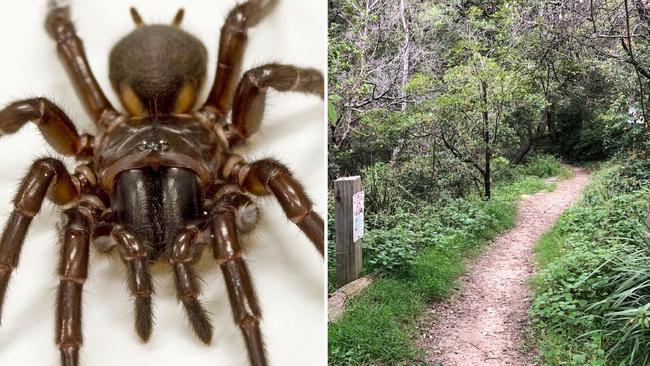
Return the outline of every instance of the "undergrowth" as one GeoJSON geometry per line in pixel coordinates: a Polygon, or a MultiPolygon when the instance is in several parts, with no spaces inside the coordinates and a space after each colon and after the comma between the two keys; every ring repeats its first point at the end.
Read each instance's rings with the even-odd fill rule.
{"type": "MultiPolygon", "coordinates": [[[[434,204],[423,205],[416,211],[396,210],[395,214],[367,218],[367,232],[363,240],[364,250],[364,271],[379,274],[378,280],[350,303],[344,316],[336,322],[329,325],[329,364],[350,366],[376,364],[397,365],[416,365],[421,355],[413,342],[416,336],[415,321],[430,301],[447,297],[455,285],[455,280],[464,270],[463,264],[468,257],[477,254],[484,244],[501,232],[513,226],[516,213],[516,201],[522,195],[553,188],[539,177],[529,176],[519,176],[514,182],[497,185],[492,199],[487,201],[475,196],[465,199],[445,198],[434,204]]],[[[330,277],[330,285],[334,277],[332,271],[330,277]]],[[[333,249],[330,243],[330,254],[333,249]]]]}
{"type": "Polygon", "coordinates": [[[541,365],[586,365],[645,366],[650,364],[650,250],[646,239],[647,231],[645,221],[647,216],[648,182],[647,176],[650,166],[649,161],[630,161],[625,163],[611,164],[598,173],[586,189],[581,201],[561,217],[551,230],[542,237],[536,248],[539,273],[534,282],[535,292],[531,313],[534,324],[534,337],[541,365]]]}

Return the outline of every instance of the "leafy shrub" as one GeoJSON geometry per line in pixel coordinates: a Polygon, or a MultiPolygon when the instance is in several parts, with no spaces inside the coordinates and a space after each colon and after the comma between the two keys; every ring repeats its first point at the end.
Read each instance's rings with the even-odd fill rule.
{"type": "Polygon", "coordinates": [[[505,157],[499,156],[492,159],[491,166],[493,173],[493,181],[504,181],[509,182],[515,179],[516,175],[515,170],[510,161],[505,157]]]}
{"type": "Polygon", "coordinates": [[[556,158],[551,155],[538,154],[531,157],[527,160],[525,164],[517,166],[516,171],[517,174],[525,176],[534,176],[542,178],[551,177],[559,175],[562,170],[562,166],[556,158]]]}
{"type": "Polygon", "coordinates": [[[610,106],[608,110],[598,115],[597,118],[602,121],[603,129],[603,140],[605,151],[608,156],[630,157],[639,152],[648,151],[644,144],[645,126],[639,112],[640,105],[634,106],[637,109],[636,116],[631,116],[629,112],[629,102],[626,98],[618,101],[610,106]]]}
{"type": "Polygon", "coordinates": [[[365,197],[365,203],[366,211],[378,214],[393,214],[398,208],[407,206],[412,208],[415,205],[411,202],[409,190],[403,186],[391,167],[387,164],[383,163],[377,163],[363,170],[362,176],[363,186],[365,197]]]}
{"type": "Polygon", "coordinates": [[[367,225],[374,228],[367,231],[363,241],[365,270],[371,272],[393,273],[397,275],[412,274],[417,253],[429,248],[458,251],[470,249],[468,243],[476,242],[492,236],[514,222],[514,208],[513,203],[521,194],[548,188],[539,178],[528,178],[499,191],[496,198],[485,202],[479,198],[465,199],[444,198],[436,203],[420,207],[417,212],[398,210],[392,215],[380,215],[368,214],[367,225]]]}
{"type": "Polygon", "coordinates": [[[550,232],[543,238],[538,248],[542,255],[544,266],[535,281],[536,288],[531,313],[539,339],[539,352],[544,365],[646,365],[650,359],[650,350],[646,347],[650,342],[650,321],[647,317],[650,301],[650,249],[646,240],[645,218],[647,211],[647,161],[629,161],[624,164],[608,168],[599,173],[585,190],[583,199],[578,206],[566,212],[550,232]]]}
{"type": "Polygon", "coordinates": [[[364,239],[363,252],[367,263],[366,267],[368,271],[387,272],[399,272],[403,271],[414,263],[416,255],[415,245],[411,239],[413,233],[407,228],[402,226],[398,226],[390,229],[376,229],[369,232],[364,239]]]}

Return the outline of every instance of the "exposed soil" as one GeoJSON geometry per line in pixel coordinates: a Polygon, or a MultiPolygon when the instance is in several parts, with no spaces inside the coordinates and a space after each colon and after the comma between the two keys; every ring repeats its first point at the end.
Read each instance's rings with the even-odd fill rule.
{"type": "Polygon", "coordinates": [[[447,301],[430,305],[430,317],[435,320],[420,328],[422,336],[418,342],[420,347],[424,349],[429,362],[446,366],[523,366],[534,365],[532,353],[522,351],[522,334],[529,322],[527,311],[530,305],[531,293],[527,281],[534,273],[534,246],[542,234],[550,228],[557,219],[580,195],[589,178],[589,173],[582,169],[572,168],[575,174],[573,178],[557,183],[557,188],[552,192],[542,192],[520,199],[515,228],[497,237],[484,254],[470,265],[468,272],[462,279],[459,291],[447,301]]]}

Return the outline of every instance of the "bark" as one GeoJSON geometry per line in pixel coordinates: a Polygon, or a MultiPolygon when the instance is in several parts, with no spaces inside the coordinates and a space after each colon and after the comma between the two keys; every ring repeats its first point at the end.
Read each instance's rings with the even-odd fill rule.
{"type": "Polygon", "coordinates": [[[634,67],[637,78],[639,88],[640,96],[640,103],[645,125],[646,135],[647,136],[649,131],[649,127],[645,109],[643,83],[641,77],[640,67],[634,56],[633,49],[631,34],[630,17],[628,5],[628,0],[624,0],[625,18],[626,24],[626,28],[627,48],[624,41],[622,40],[623,47],[628,53],[634,67]]]}
{"type": "Polygon", "coordinates": [[[529,132],[528,140],[520,150],[512,163],[516,165],[521,163],[525,157],[531,150],[534,146],[542,137],[547,126],[551,123],[552,115],[550,108],[547,106],[544,110],[544,120],[539,123],[534,133],[529,132]]]}
{"type": "Polygon", "coordinates": [[[650,244],[650,193],[649,191],[648,200],[649,207],[648,209],[646,223],[646,228],[648,229],[646,233],[646,242],[649,246],[650,244]]]}
{"type": "Polygon", "coordinates": [[[406,144],[407,140],[403,137],[398,139],[397,144],[393,149],[391,156],[390,164],[393,169],[397,167],[397,165],[399,158],[401,152],[406,144]]]}
{"type": "Polygon", "coordinates": [[[633,3],[638,13],[640,19],[645,25],[649,30],[650,28],[650,10],[646,4],[641,0],[633,0],[633,3]]]}
{"type": "MultiPolygon", "coordinates": [[[[410,30],[407,23],[405,13],[405,0],[400,0],[400,15],[404,33],[403,59],[402,62],[402,70],[401,95],[403,99],[406,96],[405,87],[408,82],[409,73],[410,51],[410,30]]],[[[405,111],[407,104],[406,99],[404,99],[401,104],[401,111],[405,111]]]]}
{"type": "Polygon", "coordinates": [[[483,118],[483,133],[485,148],[485,168],[483,173],[484,187],[484,193],[486,198],[489,199],[491,198],[491,158],[492,155],[489,128],[489,117],[487,109],[487,84],[484,80],[481,83],[481,96],[483,103],[482,120],[483,118]]]}
{"type": "Polygon", "coordinates": [[[549,106],[545,108],[549,111],[547,122],[547,125],[549,132],[550,141],[554,144],[558,142],[558,133],[554,122],[555,122],[553,118],[552,119],[552,115],[553,103],[549,106]]]}

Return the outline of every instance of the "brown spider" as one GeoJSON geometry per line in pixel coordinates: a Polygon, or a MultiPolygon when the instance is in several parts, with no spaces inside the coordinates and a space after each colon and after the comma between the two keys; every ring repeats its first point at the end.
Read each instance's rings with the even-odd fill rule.
{"type": "Polygon", "coordinates": [[[15,268],[28,227],[46,196],[57,204],[65,206],[57,301],[56,338],[63,365],[77,365],[81,336],[81,293],[87,275],[89,247],[92,242],[100,251],[109,251],[116,247],[127,268],[129,288],[135,299],[135,324],[139,336],[146,341],[152,330],[152,280],[149,270],[150,262],[165,259],[173,266],[178,297],[185,307],[194,331],[206,343],[211,341],[212,327],[198,298],[199,288],[193,266],[202,252],[202,242],[210,243],[223,273],[235,320],[242,330],[252,365],[267,365],[259,326],[260,312],[239,243],[239,233],[249,232],[257,222],[257,209],[247,195],[275,195],[290,220],[298,226],[323,254],[323,224],[301,186],[281,163],[269,158],[249,163],[231,151],[259,129],[263,114],[267,90],[296,91],[323,96],[323,78],[319,71],[278,64],[265,65],[246,72],[238,84],[248,28],[257,24],[276,4],[277,0],[249,0],[231,10],[222,29],[216,78],[206,103],[196,111],[192,110],[206,72],[206,49],[197,39],[179,28],[184,12],[180,10],[171,25],[145,25],[136,11],[131,12],[137,28],[114,47],[110,57],[110,79],[128,113],[119,113],[110,104],[90,71],[81,42],[70,19],[68,7],[53,0],[46,22],[47,31],[57,42],[59,51],[100,132],[95,136],[78,134],[70,119],[53,103],[42,97],[16,101],[0,112],[0,135],[13,133],[32,120],[56,151],[81,162],[71,175],[59,159],[42,158],[34,162],[13,200],[14,207],[0,239],[0,311],[11,273],[15,268]],[[232,123],[225,122],[232,105],[232,123]]]}

